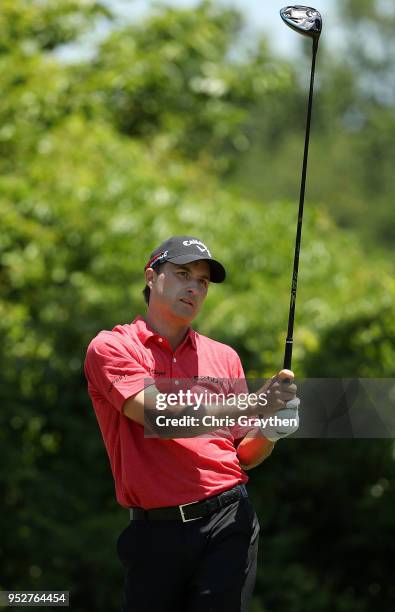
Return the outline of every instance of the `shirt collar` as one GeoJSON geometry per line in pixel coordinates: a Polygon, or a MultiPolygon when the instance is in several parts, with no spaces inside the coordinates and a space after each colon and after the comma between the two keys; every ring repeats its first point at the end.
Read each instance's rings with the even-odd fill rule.
{"type": "MultiPolygon", "coordinates": [[[[155,337],[159,337],[159,334],[150,327],[143,317],[139,315],[133,320],[132,324],[136,326],[137,334],[142,343],[145,345],[149,339],[155,337]]],[[[189,328],[186,337],[184,340],[188,339],[195,350],[196,350],[196,333],[190,326],[189,328]]]]}

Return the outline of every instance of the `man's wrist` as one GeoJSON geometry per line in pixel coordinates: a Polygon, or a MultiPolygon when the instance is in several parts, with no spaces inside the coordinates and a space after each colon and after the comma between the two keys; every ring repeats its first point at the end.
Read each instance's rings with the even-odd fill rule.
{"type": "Polygon", "coordinates": [[[252,416],[256,416],[262,414],[266,408],[268,403],[267,398],[267,393],[249,393],[247,400],[248,407],[246,411],[248,415],[252,416]]]}
{"type": "Polygon", "coordinates": [[[295,398],[286,403],[285,407],[275,413],[270,419],[269,423],[260,426],[260,430],[263,436],[271,442],[275,442],[280,439],[288,437],[297,431],[299,427],[299,415],[298,408],[300,404],[299,398],[295,398]],[[274,423],[270,422],[274,418],[274,423]]]}

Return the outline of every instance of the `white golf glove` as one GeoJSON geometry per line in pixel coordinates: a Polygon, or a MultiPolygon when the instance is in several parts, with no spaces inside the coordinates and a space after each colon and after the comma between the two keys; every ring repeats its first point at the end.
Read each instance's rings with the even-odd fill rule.
{"type": "Polygon", "coordinates": [[[265,427],[260,426],[260,429],[265,438],[273,442],[290,435],[297,431],[299,427],[299,415],[298,410],[300,403],[300,398],[295,398],[287,402],[284,408],[275,413],[274,417],[277,417],[277,422],[279,418],[284,423],[278,423],[272,426],[268,425],[265,427]]]}

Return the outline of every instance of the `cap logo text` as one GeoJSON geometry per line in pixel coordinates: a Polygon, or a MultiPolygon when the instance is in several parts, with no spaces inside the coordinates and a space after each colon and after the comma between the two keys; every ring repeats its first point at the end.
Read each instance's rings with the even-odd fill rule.
{"type": "Polygon", "coordinates": [[[183,245],[186,246],[190,246],[194,245],[202,252],[206,251],[208,255],[210,258],[212,257],[210,252],[204,243],[195,239],[191,239],[193,240],[187,240],[183,241],[183,245]]]}

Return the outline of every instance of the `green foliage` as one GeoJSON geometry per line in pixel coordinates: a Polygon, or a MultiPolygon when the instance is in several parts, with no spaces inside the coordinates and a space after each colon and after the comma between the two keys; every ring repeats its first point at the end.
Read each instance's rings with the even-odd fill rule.
{"type": "Polygon", "coordinates": [[[251,475],[250,488],[261,524],[262,542],[258,571],[259,593],[257,599],[261,605],[257,610],[292,610],[296,612],[308,612],[333,610],[337,612],[367,612],[377,607],[382,610],[392,610],[394,598],[393,584],[389,560],[395,552],[392,539],[387,536],[393,530],[394,474],[394,445],[392,440],[292,440],[285,444],[278,444],[272,457],[251,475]]]}
{"type": "MultiPolygon", "coordinates": [[[[109,35],[93,61],[65,67],[47,51],[81,34],[102,11],[97,2],[5,2],[2,14],[0,128],[0,327],[1,331],[0,364],[2,375],[0,424],[2,508],[1,589],[71,589],[73,609],[117,610],[122,578],[115,556],[115,538],[128,519],[116,504],[108,462],[86,390],[82,366],[87,343],[101,329],[132,320],[143,308],[143,268],[150,250],[170,234],[189,232],[203,237],[226,265],[229,281],[212,289],[197,325],[200,331],[235,346],[249,375],[269,375],[281,365],[288,306],[296,212],[296,204],[269,192],[264,199],[242,195],[239,183],[230,188],[224,177],[258,130],[269,151],[261,172],[291,189],[297,164],[280,165],[284,149],[300,154],[300,136],[295,108],[305,97],[289,65],[275,61],[264,43],[239,58],[230,53],[242,26],[238,14],[205,1],[195,10],[165,10],[154,13],[145,23],[109,35]]],[[[393,529],[392,507],[394,486],[392,443],[351,443],[295,440],[279,446],[269,463],[252,474],[252,491],[267,532],[254,610],[366,611],[378,601],[390,610],[389,567],[382,563],[384,544],[378,535],[393,529]],[[366,553],[372,561],[371,574],[361,560],[366,553]]],[[[337,227],[331,216],[333,202],[313,191],[317,201],[306,208],[296,321],[295,364],[298,376],[393,376],[394,339],[393,306],[395,287],[390,265],[371,250],[368,260],[358,237],[337,227]]],[[[334,129],[324,128],[333,101],[339,114],[345,114],[358,93],[346,68],[334,71],[326,84],[327,96],[317,115],[322,138],[316,145],[316,165],[326,152],[336,149],[334,129]],[[345,92],[336,102],[335,87],[345,92]]],[[[360,151],[354,163],[366,193],[374,176],[363,171],[371,159],[370,147],[360,132],[356,137],[360,151]]],[[[351,211],[357,197],[349,180],[336,174],[332,181],[336,189],[347,185],[351,211]]],[[[378,111],[370,116],[372,136],[392,118],[378,111]]],[[[335,161],[340,169],[347,159],[349,134],[338,134],[342,144],[335,161]]],[[[380,180],[392,181],[389,161],[380,168],[380,180]]]]}
{"type": "Polygon", "coordinates": [[[392,306],[381,310],[376,310],[370,314],[359,314],[328,329],[323,335],[318,351],[312,351],[305,362],[306,372],[313,377],[356,377],[367,378],[371,377],[384,378],[395,378],[394,356],[395,336],[395,320],[392,306]]]}
{"type": "Polygon", "coordinates": [[[0,27],[2,34],[0,45],[0,53],[12,53],[18,50],[28,55],[34,51],[43,50],[51,50],[62,44],[70,42],[74,40],[85,31],[92,26],[92,20],[100,16],[110,17],[110,13],[103,3],[95,0],[58,0],[54,2],[47,0],[2,0],[2,4],[0,16],[0,27]]]}
{"type": "Polygon", "coordinates": [[[249,110],[258,100],[272,92],[279,92],[288,86],[289,72],[284,63],[275,62],[264,43],[247,52],[237,54],[233,52],[242,31],[240,15],[231,9],[219,8],[215,2],[203,2],[195,9],[161,9],[149,16],[143,26],[134,25],[115,32],[101,45],[98,55],[92,63],[81,68],[81,82],[74,95],[87,111],[99,105],[120,132],[133,137],[158,140],[162,146],[177,150],[193,158],[208,158],[207,163],[211,168],[214,154],[217,170],[227,170],[235,154],[249,145],[243,129],[249,110]]]}
{"type": "Polygon", "coordinates": [[[391,0],[349,0],[338,4],[345,24],[348,28],[349,44],[350,48],[348,60],[356,70],[363,71],[362,80],[366,87],[365,92],[369,97],[389,106],[393,105],[394,99],[393,83],[388,79],[389,73],[392,69],[395,56],[395,46],[392,34],[395,24],[395,7],[391,0]]]}
{"type": "MultiPolygon", "coordinates": [[[[318,201],[327,203],[333,216],[341,226],[357,229],[360,237],[375,249],[392,249],[395,226],[393,207],[395,188],[393,168],[395,163],[393,142],[395,137],[393,71],[395,56],[393,33],[395,15],[393,2],[364,1],[338,1],[338,13],[342,19],[341,40],[344,47],[330,49],[323,35],[318,54],[309,161],[308,181],[306,197],[310,203],[318,201]]],[[[234,172],[234,181],[243,194],[250,197],[296,199],[299,191],[299,172],[302,161],[308,79],[312,45],[307,43],[302,61],[294,62],[294,91],[283,91],[281,96],[276,96],[276,103],[268,107],[265,101],[258,105],[250,116],[248,131],[251,147],[244,152],[234,172]]]]}

